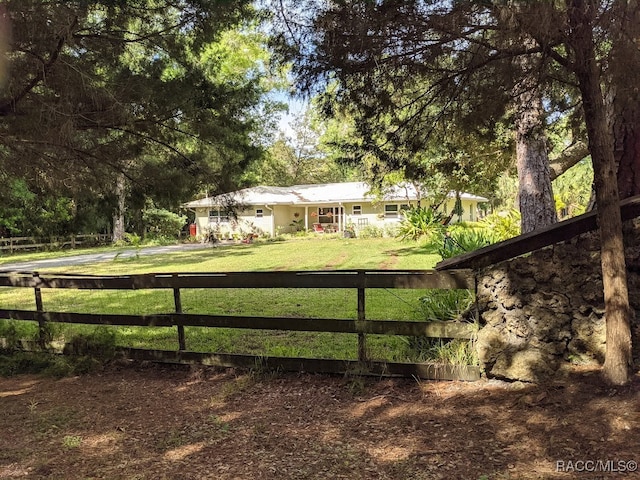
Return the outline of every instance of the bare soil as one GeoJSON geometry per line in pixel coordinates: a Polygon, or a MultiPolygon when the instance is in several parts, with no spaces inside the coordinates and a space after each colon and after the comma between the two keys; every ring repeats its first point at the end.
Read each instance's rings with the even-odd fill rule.
{"type": "Polygon", "coordinates": [[[625,388],[610,388],[602,384],[596,371],[575,369],[554,384],[535,386],[489,381],[473,382],[420,382],[404,379],[378,379],[300,374],[255,374],[229,370],[141,365],[113,365],[98,374],[60,379],[26,376],[0,378],[0,478],[39,479],[324,479],[563,479],[640,478],[640,473],[633,471],[634,461],[640,461],[640,376],[625,388]]]}

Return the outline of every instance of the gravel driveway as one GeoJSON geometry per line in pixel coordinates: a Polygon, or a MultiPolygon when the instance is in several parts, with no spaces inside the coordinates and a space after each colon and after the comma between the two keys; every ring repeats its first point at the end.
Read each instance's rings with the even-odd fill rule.
{"type": "Polygon", "coordinates": [[[153,255],[193,250],[200,249],[211,248],[211,244],[192,243],[188,244],[183,244],[164,246],[145,247],[137,249],[133,248],[122,250],[88,254],[81,254],[70,256],[25,262],[17,262],[0,265],[0,272],[23,271],[34,271],[44,268],[52,268],[111,261],[117,256],[119,258],[127,258],[146,255],[153,255]]]}

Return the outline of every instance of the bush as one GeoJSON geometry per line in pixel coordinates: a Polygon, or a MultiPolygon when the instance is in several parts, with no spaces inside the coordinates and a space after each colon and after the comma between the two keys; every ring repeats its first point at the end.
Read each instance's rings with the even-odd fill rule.
{"type": "Polygon", "coordinates": [[[179,215],[170,211],[153,207],[148,207],[143,211],[142,215],[145,231],[152,237],[169,237],[174,238],[178,236],[181,230],[187,221],[187,217],[183,215],[179,215]]]}
{"type": "Polygon", "coordinates": [[[383,236],[386,237],[393,238],[398,237],[399,227],[400,226],[396,223],[391,223],[393,224],[386,224],[384,227],[383,232],[383,236]]]}
{"type": "Polygon", "coordinates": [[[454,225],[447,230],[443,230],[437,234],[432,235],[427,242],[425,247],[428,252],[438,254],[444,259],[450,258],[465,253],[470,252],[489,245],[494,242],[493,234],[485,229],[467,225],[454,225]]]}
{"type": "Polygon", "coordinates": [[[358,230],[358,236],[363,239],[374,238],[383,238],[383,231],[380,227],[373,225],[367,225],[358,230]]]}
{"type": "Polygon", "coordinates": [[[445,228],[443,225],[444,217],[440,214],[436,212],[431,208],[417,207],[413,207],[403,211],[403,218],[398,228],[397,236],[404,240],[411,240],[415,241],[424,237],[429,238],[435,235],[441,235],[445,228]]]}
{"type": "Polygon", "coordinates": [[[480,226],[490,233],[494,242],[491,243],[502,241],[520,235],[520,224],[521,220],[520,213],[516,210],[513,209],[507,212],[501,212],[490,214],[478,222],[480,226]]]}

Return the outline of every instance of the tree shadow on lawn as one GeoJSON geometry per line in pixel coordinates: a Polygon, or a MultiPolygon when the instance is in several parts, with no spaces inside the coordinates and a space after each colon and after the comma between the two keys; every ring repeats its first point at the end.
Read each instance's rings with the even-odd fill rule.
{"type": "Polygon", "coordinates": [[[188,252],[172,252],[169,256],[165,253],[161,254],[135,257],[131,257],[120,259],[114,259],[111,263],[123,264],[135,262],[136,268],[147,269],[145,268],[164,269],[172,268],[175,271],[176,265],[180,266],[181,271],[185,272],[189,272],[189,266],[196,266],[200,264],[205,260],[217,257],[223,257],[227,258],[232,257],[248,256],[254,254],[250,249],[254,249],[258,245],[237,245],[212,246],[211,248],[188,252]]]}

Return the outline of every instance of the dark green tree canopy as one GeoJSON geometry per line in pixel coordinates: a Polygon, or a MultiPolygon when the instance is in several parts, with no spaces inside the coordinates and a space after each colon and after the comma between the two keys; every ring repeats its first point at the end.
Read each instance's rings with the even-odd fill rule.
{"type": "Polygon", "coordinates": [[[552,60],[556,48],[562,46],[561,35],[551,39],[544,25],[535,27],[535,22],[547,23],[553,18],[551,5],[537,4],[529,8],[526,2],[452,2],[391,0],[378,2],[340,1],[325,3],[312,2],[305,8],[282,11],[281,53],[295,59],[294,72],[301,90],[322,95],[325,114],[334,116],[337,110],[347,110],[354,123],[354,142],[343,145],[354,163],[362,163],[366,157],[376,158],[379,172],[402,170],[409,179],[431,178],[438,172],[454,189],[462,185],[486,196],[493,190],[496,175],[508,166],[513,154],[511,127],[514,117],[513,101],[525,86],[514,66],[514,58],[527,57],[531,76],[544,93],[549,119],[577,112],[576,90],[571,75],[552,60]],[[539,32],[540,41],[522,42],[522,37],[532,38],[539,32]],[[518,23],[528,24],[514,35],[518,23]],[[554,88],[562,80],[563,89],[554,88]]]}
{"type": "Polygon", "coordinates": [[[230,60],[212,47],[226,30],[248,24],[256,15],[249,2],[242,0],[209,1],[195,0],[73,0],[67,1],[9,0],[4,3],[4,20],[11,28],[6,66],[8,70],[0,95],[0,172],[24,178],[46,190],[95,188],[101,190],[120,170],[143,190],[158,190],[158,186],[176,191],[180,186],[208,182],[210,188],[223,184],[261,154],[261,150],[253,138],[260,130],[257,107],[264,90],[257,75],[236,75],[235,79],[221,73],[222,65],[230,60]]]}

